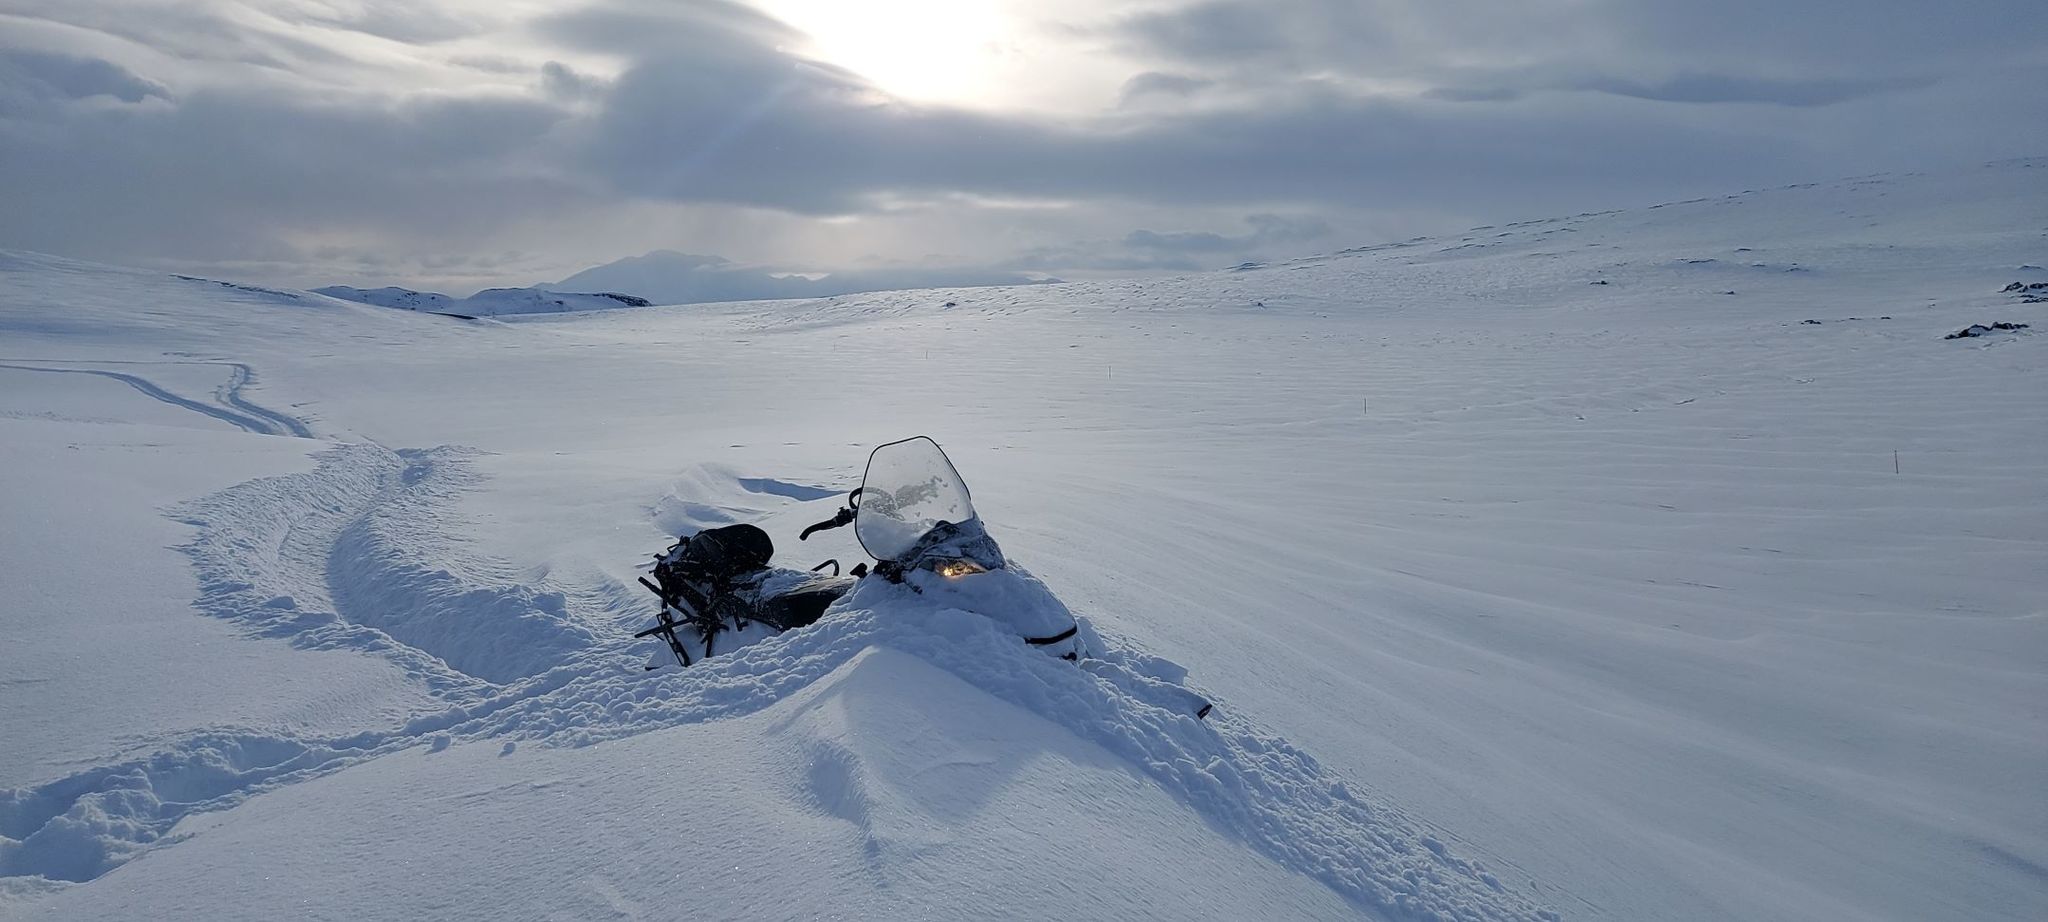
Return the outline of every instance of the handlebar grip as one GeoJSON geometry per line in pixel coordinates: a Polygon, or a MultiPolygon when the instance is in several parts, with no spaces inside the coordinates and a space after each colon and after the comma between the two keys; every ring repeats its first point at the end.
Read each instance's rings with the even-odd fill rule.
{"type": "Polygon", "coordinates": [[[850,508],[842,508],[832,519],[817,523],[807,527],[799,535],[799,541],[807,540],[810,535],[817,531],[840,527],[850,523],[854,518],[854,511],[850,508]]]}

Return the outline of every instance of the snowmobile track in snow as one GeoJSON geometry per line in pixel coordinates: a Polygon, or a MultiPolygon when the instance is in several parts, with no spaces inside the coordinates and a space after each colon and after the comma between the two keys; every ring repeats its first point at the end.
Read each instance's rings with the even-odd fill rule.
{"type": "Polygon", "coordinates": [[[454,543],[435,531],[447,504],[476,477],[467,464],[474,453],[456,448],[394,451],[362,442],[324,452],[315,472],[253,480],[186,505],[176,516],[201,531],[187,549],[201,582],[198,607],[213,615],[256,627],[260,633],[314,649],[352,649],[386,656],[444,697],[474,695],[548,671],[597,644],[595,633],[568,616],[565,596],[494,578],[489,562],[463,560],[454,543]]]}
{"type": "MultiPolygon", "coordinates": [[[[1023,647],[988,619],[956,610],[923,610],[881,585],[811,628],[774,637],[688,669],[645,674],[619,667],[628,646],[575,616],[562,593],[538,591],[464,556],[451,538],[450,501],[475,482],[467,448],[393,451],[373,444],[345,444],[323,452],[314,471],[248,481],[185,505],[173,514],[199,530],[185,550],[198,573],[200,610],[308,649],[353,651],[388,658],[448,705],[390,727],[316,740],[224,728],[170,740],[148,756],[117,758],[40,785],[0,792],[0,876],[90,881],[151,850],[203,832],[177,828],[187,816],[227,809],[268,791],[321,777],[403,749],[491,739],[578,747],[688,724],[747,717],[798,697],[871,649],[888,648],[920,659],[1001,700],[1048,719],[1128,765],[1214,827],[1382,918],[1439,920],[1556,918],[1507,889],[1487,866],[1454,854],[1442,834],[1356,793],[1305,753],[1227,714],[1203,723],[1145,679],[1166,664],[1109,649],[1088,629],[1092,649],[1104,649],[1106,670],[1083,670],[1023,647]]],[[[821,810],[860,826],[869,812],[856,779],[868,768],[850,752],[819,752],[802,780],[821,810]]]]}
{"type": "Polygon", "coordinates": [[[466,463],[475,453],[455,448],[396,451],[361,442],[324,452],[314,472],[251,480],[185,505],[173,514],[199,532],[186,548],[199,579],[199,610],[306,649],[348,650],[389,659],[449,705],[443,710],[414,716],[397,729],[312,741],[226,729],[178,738],[147,757],[114,761],[37,786],[0,792],[0,878],[30,876],[76,882],[94,879],[167,838],[173,825],[189,814],[227,808],[265,790],[321,775],[391,751],[424,744],[433,735],[489,716],[523,697],[552,690],[581,670],[560,667],[600,645],[591,631],[567,617],[563,595],[516,585],[493,585],[453,569],[486,570],[484,563],[458,562],[431,530],[444,504],[475,479],[466,463]]]}
{"type": "Polygon", "coordinates": [[[314,438],[311,429],[302,421],[283,413],[257,405],[241,396],[243,388],[254,381],[254,372],[247,364],[231,362],[91,362],[86,364],[213,365],[230,368],[230,379],[213,392],[218,404],[210,404],[181,396],[156,383],[138,375],[98,369],[53,365],[23,365],[10,362],[0,363],[0,368],[25,371],[97,376],[125,383],[144,395],[163,403],[223,421],[250,433],[262,435],[287,435],[300,438],[314,438]]]}

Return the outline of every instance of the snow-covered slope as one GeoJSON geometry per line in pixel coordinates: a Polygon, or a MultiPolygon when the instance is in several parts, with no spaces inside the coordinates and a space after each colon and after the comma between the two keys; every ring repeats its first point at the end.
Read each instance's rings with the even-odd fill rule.
{"type": "Polygon", "coordinates": [[[312,289],[314,293],[349,301],[379,306],[442,313],[455,312],[461,300],[448,295],[434,292],[421,292],[394,286],[369,289],[338,285],[312,289]]]}
{"type": "Polygon", "coordinates": [[[353,302],[472,318],[513,314],[550,313],[649,306],[650,302],[644,298],[608,292],[584,293],[554,291],[542,288],[513,288],[485,289],[465,298],[456,298],[443,294],[392,287],[364,289],[347,286],[330,286],[312,290],[318,294],[353,302]]]}
{"type": "Polygon", "coordinates": [[[1937,175],[1877,177],[1495,228],[1199,277],[538,316],[486,324],[19,254],[0,255],[0,598],[0,883],[0,917],[1120,917],[1758,919],[2039,919],[2048,908],[2048,810],[2038,786],[2048,755],[2048,366],[2039,311],[2012,282],[2048,281],[2048,160],[1937,175]],[[1001,544],[1132,661],[1180,667],[1221,709],[1206,724],[1149,704],[1146,694],[1025,649],[984,620],[866,587],[824,622],[687,671],[638,672],[651,605],[635,569],[677,529],[760,520],[793,566],[858,554],[843,531],[795,542],[852,485],[869,445],[919,431],[945,443],[1001,544]],[[1998,321],[2034,326],[1952,341],[1949,332],[1998,321]]]}

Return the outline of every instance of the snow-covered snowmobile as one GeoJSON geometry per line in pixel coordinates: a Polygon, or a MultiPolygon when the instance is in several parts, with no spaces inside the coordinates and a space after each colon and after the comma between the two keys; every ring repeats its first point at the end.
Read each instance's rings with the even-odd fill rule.
{"type": "MultiPolygon", "coordinates": [[[[640,581],[663,600],[658,623],[634,636],[664,639],[676,663],[683,666],[780,632],[809,626],[860,580],[883,580],[922,595],[944,594],[947,606],[983,614],[1017,634],[1024,643],[1095,670],[1139,668],[1135,680],[1156,684],[1179,679],[1134,661],[1116,666],[1095,660],[1102,652],[1087,649],[1079,621],[1033,576],[1011,565],[979,519],[964,481],[935,440],[921,436],[881,445],[872,451],[862,483],[833,518],[808,526],[798,538],[805,541],[817,531],[853,525],[861,547],[876,560],[840,575],[837,560],[828,560],[807,572],[772,566],[773,543],[764,530],[749,524],[725,526],[682,538],[655,559],[653,578],[640,581]]],[[[1186,692],[1189,709],[1205,717],[1210,704],[1186,692]]]]}

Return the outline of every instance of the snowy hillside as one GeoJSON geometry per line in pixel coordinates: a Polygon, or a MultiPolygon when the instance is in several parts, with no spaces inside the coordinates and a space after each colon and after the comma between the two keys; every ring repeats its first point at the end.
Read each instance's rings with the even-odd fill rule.
{"type": "Polygon", "coordinates": [[[461,300],[444,294],[432,292],[421,292],[394,286],[369,289],[338,285],[312,289],[314,293],[349,301],[379,306],[440,313],[454,312],[461,300]]]}
{"type": "Polygon", "coordinates": [[[330,286],[312,290],[316,293],[343,300],[379,306],[446,314],[469,318],[518,314],[569,312],[647,306],[652,302],[636,296],[605,292],[589,293],[559,292],[541,288],[513,288],[485,289],[465,298],[456,298],[443,294],[392,287],[365,289],[342,286],[330,286]]]}
{"type": "Polygon", "coordinates": [[[2048,159],[1945,174],[1881,176],[1510,225],[1186,278],[850,295],[819,300],[557,313],[487,323],[17,253],[0,257],[0,697],[0,918],[705,918],[2038,919],[2048,915],[2048,568],[2048,316],[2048,159]],[[843,530],[798,543],[797,530],[831,514],[875,444],[919,432],[945,443],[993,534],[1120,655],[1218,702],[1207,722],[1025,646],[984,618],[865,583],[819,623],[686,670],[641,671],[654,602],[634,581],[673,534],[738,520],[763,524],[787,566],[861,558],[843,530]]]}

